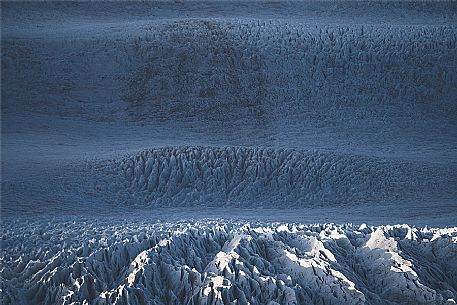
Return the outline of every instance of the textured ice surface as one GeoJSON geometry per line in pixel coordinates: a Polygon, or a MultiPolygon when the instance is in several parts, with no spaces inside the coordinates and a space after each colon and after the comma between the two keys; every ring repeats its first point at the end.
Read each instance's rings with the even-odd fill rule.
{"type": "MultiPolygon", "coordinates": [[[[101,211],[116,208],[150,208],[209,207],[268,208],[297,208],[338,207],[343,208],[360,206],[369,211],[371,207],[387,205],[408,208],[411,214],[414,207],[452,207],[457,194],[457,189],[449,186],[457,184],[457,166],[398,159],[387,159],[314,150],[302,150],[274,148],[231,146],[217,147],[205,146],[180,146],[148,149],[105,160],[92,160],[70,164],[63,163],[36,173],[29,171],[28,176],[19,176],[2,182],[4,200],[10,204],[2,206],[3,213],[9,215],[20,213],[47,213],[94,209],[101,211]],[[35,205],[41,205],[39,212],[34,209],[35,205]],[[46,206],[39,203],[47,200],[46,206]]],[[[437,210],[434,214],[448,214],[447,210],[437,210]]],[[[455,222],[450,219],[442,224],[451,225],[455,222]]],[[[342,218],[344,222],[360,220],[342,218]]],[[[391,213],[387,207],[383,213],[391,213]]]]}
{"type": "Polygon", "coordinates": [[[314,225],[267,223],[244,223],[217,221],[159,223],[142,220],[131,221],[82,219],[55,219],[51,224],[47,220],[7,222],[2,233],[2,304],[9,304],[147,304],[278,304],[452,304],[457,298],[457,233],[456,229],[415,228],[406,225],[371,227],[364,225],[357,227],[350,225],[314,225]]]}
{"type": "Polygon", "coordinates": [[[293,2],[227,1],[95,2],[1,2],[1,70],[2,96],[0,301],[4,304],[450,304],[455,304],[457,287],[456,236],[457,210],[457,2],[293,2]]]}
{"type": "MultiPolygon", "coordinates": [[[[28,149],[44,154],[43,144],[56,139],[62,127],[57,123],[63,118],[72,139],[90,147],[96,144],[88,140],[88,134],[101,141],[132,145],[133,140],[152,143],[162,138],[169,145],[173,139],[184,144],[197,141],[201,144],[261,145],[301,148],[308,146],[370,155],[384,154],[414,158],[456,161],[457,116],[456,31],[455,3],[391,4],[375,9],[369,4],[318,4],[262,5],[254,3],[239,5],[235,4],[213,5],[200,12],[199,5],[134,5],[122,11],[116,4],[32,4],[5,4],[2,37],[2,110],[6,115],[6,135],[19,132],[10,142],[16,146],[18,137],[29,143],[37,139],[26,135],[39,133],[39,143],[28,149]],[[73,130],[67,126],[82,119],[88,123],[73,130]],[[63,25],[51,28],[50,24],[61,18],[69,19],[63,25]],[[102,129],[115,130],[115,134],[123,133],[124,142],[102,129]],[[126,133],[126,125],[135,130],[126,133]],[[78,19],[84,10],[85,20],[78,19]]],[[[60,151],[70,144],[59,139],[60,151]]]]}
{"type": "Polygon", "coordinates": [[[301,151],[286,149],[272,149],[253,147],[176,147],[147,150],[121,161],[116,170],[124,174],[126,188],[134,195],[137,204],[144,200],[144,204],[177,206],[198,204],[209,205],[267,206],[310,207],[318,204],[351,203],[392,200],[396,198],[422,200],[439,196],[452,198],[457,194],[448,188],[449,184],[457,184],[455,172],[457,168],[434,166],[425,166],[419,163],[399,161],[312,151],[301,151]]]}

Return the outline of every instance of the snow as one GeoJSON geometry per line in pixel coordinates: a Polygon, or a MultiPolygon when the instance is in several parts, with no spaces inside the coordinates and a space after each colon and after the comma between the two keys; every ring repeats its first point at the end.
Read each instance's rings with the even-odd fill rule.
{"type": "Polygon", "coordinates": [[[457,45],[457,4],[453,2],[401,2],[301,1],[274,2],[232,1],[70,2],[1,2],[1,77],[2,93],[0,302],[8,304],[455,304],[457,297],[457,45]]]}

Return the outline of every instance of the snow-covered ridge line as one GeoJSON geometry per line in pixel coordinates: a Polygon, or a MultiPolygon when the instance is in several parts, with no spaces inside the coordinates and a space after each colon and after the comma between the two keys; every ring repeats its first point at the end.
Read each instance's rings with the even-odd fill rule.
{"type": "Polygon", "coordinates": [[[121,202],[126,201],[141,205],[164,206],[214,205],[218,206],[227,205],[250,207],[258,205],[267,206],[309,206],[320,204],[368,202],[376,200],[378,204],[383,200],[408,200],[416,197],[423,199],[429,196],[440,196],[444,198],[453,192],[446,186],[457,178],[450,167],[437,167],[416,163],[340,154],[311,150],[276,149],[261,147],[207,147],[191,146],[189,147],[169,147],[149,149],[110,163],[106,167],[109,175],[118,177],[111,183],[121,202]],[[127,195],[128,199],[120,194],[127,195]]]}
{"type": "Polygon", "coordinates": [[[26,222],[16,221],[2,228],[1,277],[2,290],[1,297],[2,304],[72,304],[76,303],[103,304],[248,304],[359,304],[453,304],[457,298],[457,228],[441,229],[411,227],[404,225],[374,227],[345,225],[257,224],[208,221],[169,224],[140,222],[101,223],[90,221],[26,222]]]}

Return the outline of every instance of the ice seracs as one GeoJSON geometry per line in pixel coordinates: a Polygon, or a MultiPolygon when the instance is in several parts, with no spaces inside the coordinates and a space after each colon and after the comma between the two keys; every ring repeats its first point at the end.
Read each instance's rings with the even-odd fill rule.
{"type": "Polygon", "coordinates": [[[352,225],[319,225],[252,223],[207,220],[196,222],[166,223],[141,221],[133,223],[94,222],[87,220],[84,225],[63,219],[51,225],[45,221],[32,222],[35,231],[62,232],[43,242],[38,235],[26,236],[30,223],[15,223],[15,227],[3,231],[3,240],[8,246],[2,248],[2,304],[70,304],[86,302],[90,304],[232,304],[239,303],[262,304],[384,304],[388,301],[392,304],[452,304],[457,298],[457,261],[454,254],[457,249],[455,228],[448,229],[418,228],[405,225],[360,228],[352,225]],[[12,247],[10,242],[15,239],[23,241],[22,247],[12,247]],[[416,239],[410,239],[408,231],[415,231],[416,239]],[[43,243],[41,248],[33,247],[36,242],[43,243]]]}
{"type": "Polygon", "coordinates": [[[104,187],[117,194],[113,201],[149,206],[230,206],[253,207],[257,206],[272,207],[296,207],[339,204],[354,204],[372,202],[376,205],[386,201],[411,200],[422,200],[439,191],[440,187],[448,189],[447,184],[456,179],[453,168],[433,165],[425,166],[419,162],[414,162],[396,159],[388,160],[379,158],[314,150],[303,150],[280,148],[233,146],[180,146],[152,148],[111,161],[93,166],[106,169],[97,173],[105,173],[110,180],[104,180],[104,187]],[[437,178],[447,181],[437,185],[437,178]]]}

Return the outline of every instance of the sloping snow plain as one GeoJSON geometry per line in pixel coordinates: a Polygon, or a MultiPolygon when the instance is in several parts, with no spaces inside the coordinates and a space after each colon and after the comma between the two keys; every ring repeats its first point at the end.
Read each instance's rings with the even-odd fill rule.
{"type": "Polygon", "coordinates": [[[457,303],[457,2],[246,1],[56,2],[1,2],[1,205],[0,300],[2,304],[453,304],[457,303]]]}

